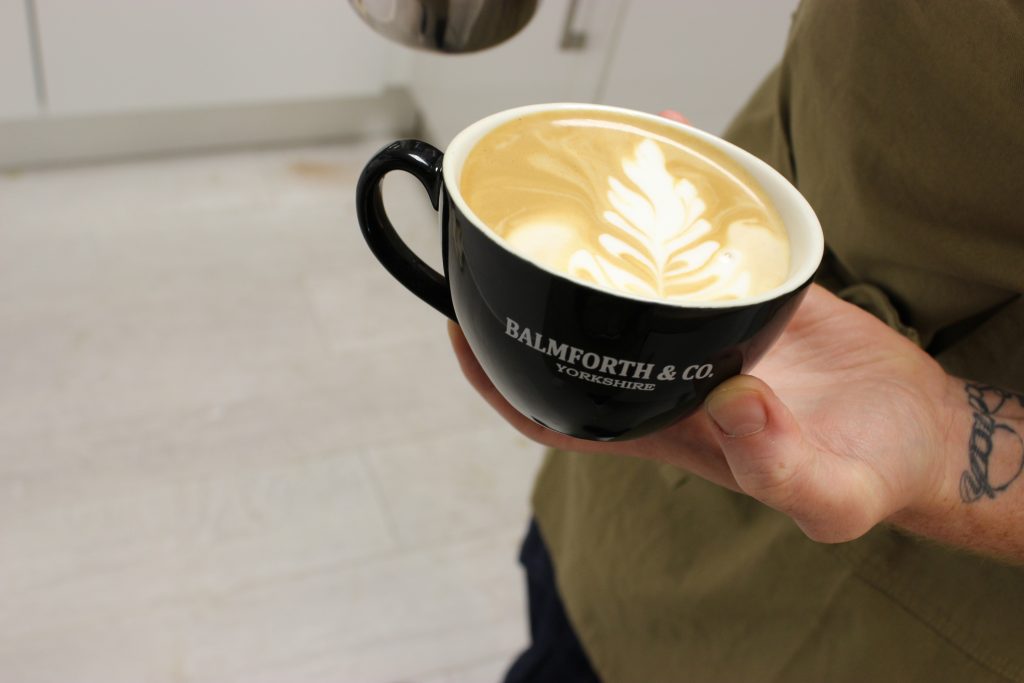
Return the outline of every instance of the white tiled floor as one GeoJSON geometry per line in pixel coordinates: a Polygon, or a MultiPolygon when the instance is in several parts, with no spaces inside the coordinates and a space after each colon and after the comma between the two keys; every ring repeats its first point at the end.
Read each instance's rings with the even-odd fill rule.
{"type": "MultiPolygon", "coordinates": [[[[370,255],[355,225],[353,194],[357,172],[380,142],[161,160],[0,176],[0,633],[0,671],[5,682],[212,681],[487,683],[495,680],[526,638],[522,583],[514,556],[528,517],[527,495],[540,452],[494,417],[463,382],[448,348],[443,318],[396,284],[370,255]]],[[[389,179],[386,188],[394,219],[415,249],[436,265],[440,260],[436,220],[415,180],[389,179]]]]}

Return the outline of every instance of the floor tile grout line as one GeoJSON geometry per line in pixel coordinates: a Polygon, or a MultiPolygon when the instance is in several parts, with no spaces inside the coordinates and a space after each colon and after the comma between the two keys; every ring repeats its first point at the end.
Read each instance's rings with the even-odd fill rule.
{"type": "Polygon", "coordinates": [[[398,524],[382,490],[378,478],[371,465],[367,462],[363,453],[356,453],[355,455],[368,482],[369,489],[379,511],[384,520],[387,531],[389,535],[392,548],[398,551],[402,549],[401,535],[398,524]]]}
{"type": "MultiPolygon", "coordinates": [[[[434,538],[425,543],[410,543],[403,541],[398,531],[399,526],[393,517],[393,512],[386,501],[386,497],[381,493],[381,503],[387,512],[387,519],[392,526],[389,531],[393,530],[396,535],[396,555],[422,553],[434,548],[463,543],[470,543],[492,537],[497,529],[503,528],[506,524],[502,523],[487,526],[469,534],[456,537],[446,537],[434,538]]],[[[379,475],[373,466],[364,460],[364,464],[374,477],[375,485],[379,485],[379,475]]],[[[525,535],[529,520],[529,514],[528,510],[522,522],[522,535],[525,535]]],[[[529,498],[529,487],[523,493],[524,504],[529,498]]],[[[515,562],[514,554],[510,561],[515,562]]],[[[511,526],[511,520],[507,523],[511,526]]]]}
{"type": "Polygon", "coordinates": [[[332,342],[333,336],[327,328],[326,323],[318,313],[316,309],[314,298],[310,289],[309,274],[300,274],[298,285],[303,294],[303,298],[305,302],[305,308],[316,330],[322,351],[327,354],[332,355],[337,355],[336,351],[332,342]]]}
{"type": "MultiPolygon", "coordinates": [[[[456,634],[468,627],[495,626],[511,621],[519,621],[519,619],[510,615],[499,618],[485,619],[467,622],[458,626],[447,627],[443,629],[434,629],[428,632],[418,632],[395,638],[373,638],[346,644],[350,648],[365,648],[380,644],[386,644],[414,640],[423,640],[425,636],[440,634],[456,634]]],[[[497,659],[495,651],[487,656],[466,664],[442,668],[433,668],[417,672],[417,676],[432,676],[449,672],[455,672],[497,659]]],[[[524,626],[522,647],[527,644],[526,636],[528,635],[524,626]]],[[[513,650],[510,654],[509,664],[511,664],[511,656],[518,650],[513,650]]]]}
{"type": "MultiPolygon", "coordinates": [[[[324,563],[319,565],[236,583],[228,590],[216,594],[217,601],[223,601],[230,596],[285,582],[301,581],[319,576],[353,571],[359,568],[396,560],[406,556],[426,555],[435,550],[456,549],[494,538],[497,530],[505,525],[497,525],[465,537],[445,539],[413,548],[392,548],[341,561],[324,563]]],[[[109,623],[112,618],[129,620],[134,617],[150,613],[154,610],[174,609],[190,599],[199,602],[209,599],[208,590],[198,589],[187,594],[177,594],[169,599],[158,598],[140,605],[128,612],[118,611],[112,615],[104,613],[88,615],[74,622],[71,626],[105,623],[109,623]]],[[[517,566],[514,547],[509,554],[509,567],[517,566]]],[[[43,631],[20,633],[18,637],[34,637],[43,631]]],[[[30,588],[37,591],[42,585],[30,588]]],[[[62,626],[67,627],[70,622],[64,622],[62,626]]]]}
{"type": "MultiPolygon", "coordinates": [[[[510,668],[520,648],[509,653],[502,652],[502,657],[494,656],[499,653],[493,653],[489,656],[480,658],[464,664],[446,668],[430,670],[420,673],[421,676],[443,676],[447,677],[453,674],[458,674],[468,669],[478,668],[483,665],[494,663],[503,662],[506,671],[510,668]]],[[[528,635],[524,629],[524,639],[521,647],[525,648],[528,643],[527,639],[528,635]]]]}
{"type": "MultiPolygon", "coordinates": [[[[482,435],[500,428],[500,426],[480,426],[473,423],[454,430],[447,428],[429,428],[418,432],[368,441],[353,446],[335,447],[294,456],[284,457],[271,466],[294,464],[338,458],[375,454],[379,452],[397,450],[410,440],[425,441],[436,441],[452,435],[474,436],[482,435]]],[[[38,434],[19,434],[5,433],[0,435],[0,443],[5,438],[27,440],[31,439],[38,434]]],[[[193,476],[184,476],[180,479],[166,480],[180,483],[205,479],[204,475],[200,473],[193,476]]],[[[23,476],[27,471],[0,471],[0,476],[23,476]]],[[[64,432],[66,436],[78,433],[79,429],[70,429],[64,432]]],[[[53,433],[45,430],[41,435],[48,435],[53,433]]],[[[509,432],[511,437],[516,438],[516,433],[509,432]]],[[[28,470],[29,475],[38,470],[28,470]]],[[[244,403],[244,400],[236,403],[244,403]]]]}
{"type": "MultiPolygon", "coordinates": [[[[497,525],[467,536],[458,538],[440,539],[436,542],[410,548],[394,547],[341,561],[324,563],[315,567],[308,567],[301,569],[239,583],[220,594],[220,598],[237,593],[243,593],[264,586],[287,581],[301,581],[327,573],[350,572],[359,568],[393,561],[404,557],[426,555],[433,551],[448,549],[457,549],[493,539],[496,535],[496,530],[503,529],[505,525],[497,525]]],[[[528,520],[524,520],[521,533],[509,554],[509,566],[517,568],[516,551],[519,540],[525,533],[528,520]]],[[[508,531],[513,531],[510,524],[508,531]]]]}

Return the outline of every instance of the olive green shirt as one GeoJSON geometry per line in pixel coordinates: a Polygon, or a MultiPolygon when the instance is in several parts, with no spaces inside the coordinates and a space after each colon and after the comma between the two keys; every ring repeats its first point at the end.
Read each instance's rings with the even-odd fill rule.
{"type": "MultiPolygon", "coordinates": [[[[954,375],[1024,391],[1024,130],[1024,3],[957,0],[805,0],[795,15],[782,62],[747,105],[726,136],[770,163],[795,183],[817,211],[830,249],[818,280],[917,342],[954,375]]],[[[553,452],[546,460],[533,494],[535,514],[554,561],[557,580],[568,614],[597,672],[609,683],[780,681],[1024,681],[1024,571],[882,527],[851,543],[827,545],[810,542],[788,518],[743,495],[735,494],[671,467],[628,458],[553,452]]]]}

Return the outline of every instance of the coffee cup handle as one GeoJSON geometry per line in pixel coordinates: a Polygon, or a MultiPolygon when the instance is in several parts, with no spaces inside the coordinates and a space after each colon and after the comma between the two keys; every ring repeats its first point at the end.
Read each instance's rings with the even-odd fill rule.
{"type": "Polygon", "coordinates": [[[380,262],[400,283],[424,301],[452,320],[456,320],[447,279],[424,262],[402,241],[387,216],[382,200],[381,183],[386,174],[395,170],[407,172],[419,180],[426,190],[435,210],[439,209],[443,184],[442,165],[443,153],[428,143],[417,140],[401,140],[388,145],[376,154],[364,168],[358,181],[356,192],[356,205],[358,221],[363,235],[372,252],[380,262]]]}

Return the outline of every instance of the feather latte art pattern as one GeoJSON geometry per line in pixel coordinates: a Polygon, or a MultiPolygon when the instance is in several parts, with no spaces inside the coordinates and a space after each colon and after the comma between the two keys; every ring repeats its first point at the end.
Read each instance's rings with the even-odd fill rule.
{"type": "Polygon", "coordinates": [[[683,139],[676,130],[646,130],[620,115],[597,119],[593,112],[574,116],[569,112],[553,112],[512,122],[489,133],[470,154],[462,171],[461,190],[470,208],[516,252],[544,266],[582,282],[651,299],[701,301],[726,300],[752,296],[781,284],[789,268],[789,248],[782,222],[754,182],[721,153],[696,139],[683,139]]]}

